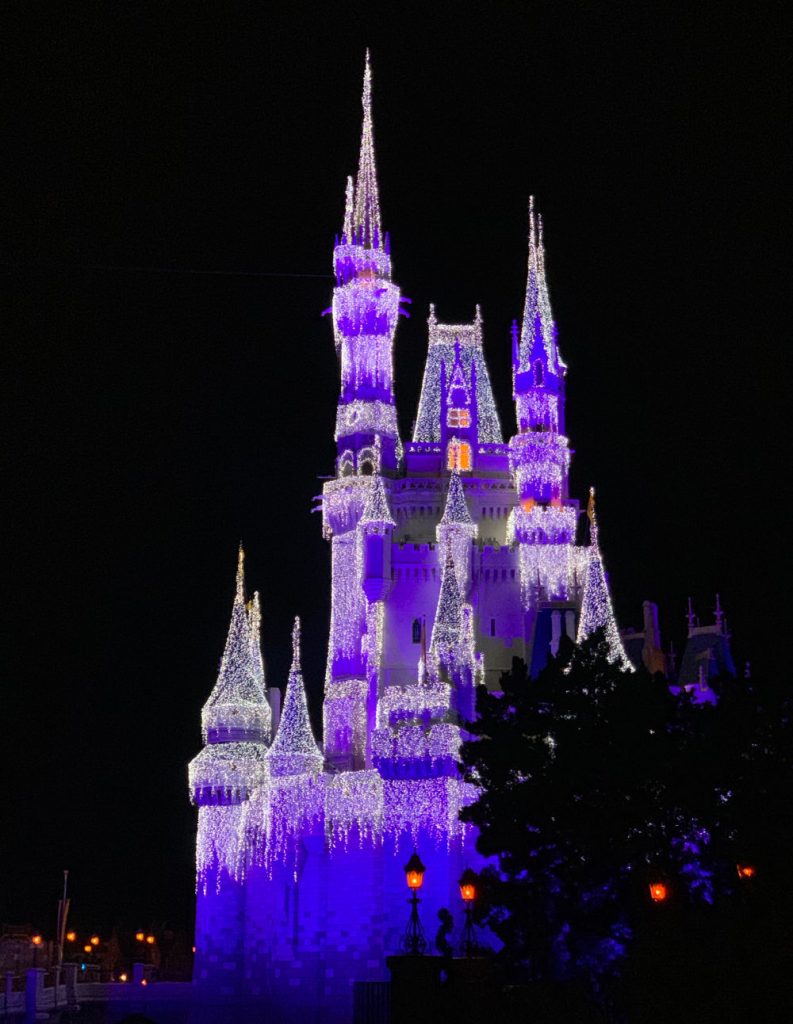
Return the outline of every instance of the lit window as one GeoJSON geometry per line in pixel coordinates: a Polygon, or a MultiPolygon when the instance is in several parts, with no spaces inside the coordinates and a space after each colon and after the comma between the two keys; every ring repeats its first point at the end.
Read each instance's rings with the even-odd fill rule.
{"type": "Polygon", "coordinates": [[[447,450],[447,468],[463,471],[471,469],[471,446],[466,442],[460,442],[455,440],[450,443],[447,450]]]}
{"type": "Polygon", "coordinates": [[[447,414],[447,423],[448,427],[466,428],[470,427],[470,411],[466,408],[449,408],[447,414]]]}

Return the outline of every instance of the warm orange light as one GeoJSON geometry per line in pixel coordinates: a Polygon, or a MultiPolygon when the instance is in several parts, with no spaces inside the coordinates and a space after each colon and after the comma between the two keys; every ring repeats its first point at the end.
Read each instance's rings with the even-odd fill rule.
{"type": "Polygon", "coordinates": [[[85,953],[91,953],[93,949],[94,948],[90,945],[86,945],[83,947],[85,953]]]}
{"type": "Polygon", "coordinates": [[[423,875],[417,871],[407,872],[407,884],[410,889],[419,889],[423,883],[423,875]]]}
{"type": "Polygon", "coordinates": [[[93,935],[89,940],[92,946],[98,946],[100,942],[100,940],[99,936],[95,935],[93,935]]]}
{"type": "Polygon", "coordinates": [[[146,936],[146,943],[152,946],[155,942],[155,938],[153,935],[150,935],[146,936]]]}
{"type": "Polygon", "coordinates": [[[126,973],[122,973],[119,977],[119,981],[121,982],[125,982],[128,980],[128,976],[126,973]]]}
{"type": "Polygon", "coordinates": [[[139,942],[143,942],[145,939],[145,933],[141,931],[137,931],[135,935],[135,939],[139,942]]]}
{"type": "Polygon", "coordinates": [[[415,892],[415,891],[422,887],[424,874],[426,870],[425,866],[418,855],[417,851],[414,851],[404,868],[408,888],[415,892]]]}
{"type": "Polygon", "coordinates": [[[464,885],[460,887],[461,898],[466,902],[469,902],[475,900],[475,887],[472,885],[464,885]]]}
{"type": "Polygon", "coordinates": [[[31,942],[35,946],[40,946],[43,941],[41,934],[36,934],[32,936],[31,942]]]}
{"type": "Polygon", "coordinates": [[[194,955],[196,951],[196,947],[194,946],[192,946],[192,951],[194,955]]]}
{"type": "Polygon", "coordinates": [[[529,497],[522,499],[521,504],[523,511],[527,513],[530,512],[536,503],[534,498],[529,497]]]}
{"type": "Polygon", "coordinates": [[[666,884],[659,882],[649,884],[649,889],[651,897],[654,902],[662,902],[666,900],[668,896],[668,890],[666,884]]]}
{"type": "Polygon", "coordinates": [[[749,879],[754,877],[756,873],[756,868],[752,865],[748,864],[744,865],[738,864],[736,867],[739,878],[744,879],[749,879]]]}
{"type": "Polygon", "coordinates": [[[70,942],[75,942],[77,937],[75,931],[71,931],[66,933],[66,940],[70,942]]]}
{"type": "Polygon", "coordinates": [[[146,979],[142,979],[141,981],[141,985],[143,986],[147,986],[148,984],[148,980],[146,979]]]}
{"type": "Polygon", "coordinates": [[[476,873],[469,867],[466,867],[458,882],[459,889],[462,900],[467,904],[473,902],[476,898],[476,887],[478,880],[476,873]]]}

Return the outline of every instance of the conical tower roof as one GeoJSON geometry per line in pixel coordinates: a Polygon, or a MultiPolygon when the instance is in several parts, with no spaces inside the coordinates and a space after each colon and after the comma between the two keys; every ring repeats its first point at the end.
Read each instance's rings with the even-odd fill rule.
{"type": "Polygon", "coordinates": [[[362,514],[360,522],[366,524],[395,527],[396,525],[391,512],[382,477],[378,474],[372,478],[372,482],[362,514]]]}
{"type": "Polygon", "coordinates": [[[229,629],[216,683],[202,711],[202,724],[205,737],[210,743],[229,739],[261,739],[269,735],[270,710],[264,693],[263,680],[259,675],[255,663],[250,623],[245,604],[244,551],[240,545],[238,560],[235,595],[229,629]]]}
{"type": "Polygon", "coordinates": [[[268,734],[268,740],[272,721],[271,711],[266,696],[265,669],[261,646],[261,609],[259,592],[255,591],[248,607],[248,613],[254,673],[256,680],[265,696],[265,703],[268,734]]]}
{"type": "Polygon", "coordinates": [[[556,341],[556,330],[551,307],[546,278],[542,220],[535,212],[534,197],[530,196],[529,209],[529,231],[527,281],[522,328],[520,338],[519,357],[520,367],[526,369],[535,358],[542,358],[547,371],[558,375],[560,366],[564,366],[559,357],[556,341]]]}
{"type": "Polygon", "coordinates": [[[377,247],[382,236],[380,216],[379,194],[375,162],[371,96],[372,72],[369,50],[367,48],[366,55],[362,100],[363,118],[361,142],[358,171],[355,183],[353,214],[353,228],[356,233],[360,232],[360,240],[365,247],[377,247]]]}
{"type": "Polygon", "coordinates": [[[594,488],[590,488],[590,495],[587,511],[591,525],[590,530],[591,544],[589,558],[584,583],[581,610],[576,641],[580,643],[598,628],[604,628],[609,650],[609,660],[613,663],[618,663],[624,671],[634,671],[634,667],[626,655],[615,619],[606,575],[599,547],[597,523],[595,509],[594,488]]]}
{"type": "Polygon", "coordinates": [[[455,650],[460,640],[462,627],[462,611],[463,601],[451,552],[449,552],[444,566],[435,620],[433,627],[430,647],[432,652],[441,657],[455,650]]]}
{"type": "Polygon", "coordinates": [[[314,737],[309,718],[305,689],[300,662],[300,618],[295,617],[292,639],[293,647],[293,657],[288,679],[282,714],[278,730],[266,756],[266,760],[273,775],[290,775],[321,771],[324,759],[314,737]]]}
{"type": "Polygon", "coordinates": [[[469,527],[476,527],[469,512],[460,475],[456,468],[451,473],[443,516],[440,521],[440,525],[463,525],[469,527]]]}

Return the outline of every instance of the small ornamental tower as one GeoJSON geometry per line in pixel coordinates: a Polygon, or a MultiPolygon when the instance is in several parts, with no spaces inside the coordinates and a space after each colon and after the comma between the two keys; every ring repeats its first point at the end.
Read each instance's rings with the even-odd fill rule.
{"type": "Polygon", "coordinates": [[[577,637],[577,643],[581,643],[585,638],[599,628],[604,628],[609,650],[609,661],[618,663],[623,670],[633,672],[634,668],[626,654],[615,619],[606,576],[599,547],[594,488],[590,488],[590,494],[587,511],[590,522],[590,534],[591,544],[585,578],[577,637]]]}
{"type": "Polygon", "coordinates": [[[228,635],[216,684],[202,712],[202,729],[205,746],[189,766],[191,797],[196,804],[235,804],[246,800],[261,778],[264,753],[270,738],[271,716],[263,685],[263,669],[256,668],[255,651],[259,651],[258,662],[262,664],[258,636],[254,638],[245,604],[244,583],[244,552],[240,546],[237,571],[236,590],[228,635]]]}
{"type": "Polygon", "coordinates": [[[564,433],[564,379],[566,368],[559,354],[545,276],[544,252],[541,221],[535,214],[532,197],[529,213],[529,248],[526,296],[521,332],[513,324],[513,384],[518,432],[509,441],[510,461],[518,502],[511,515],[510,538],[519,544],[522,600],[525,608],[535,607],[539,601],[565,601],[571,596],[572,556],[577,515],[576,505],[568,500],[569,443],[564,433]]]}
{"type": "Polygon", "coordinates": [[[477,527],[470,516],[459,471],[455,469],[451,474],[444,512],[436,530],[436,537],[438,544],[438,562],[444,567],[450,554],[454,565],[459,590],[464,595],[469,591],[470,579],[472,544],[477,535],[477,527]]]}
{"type": "Polygon", "coordinates": [[[277,733],[265,757],[265,763],[272,776],[278,776],[319,773],[323,767],[324,759],[314,737],[309,718],[300,658],[300,618],[295,617],[292,638],[293,654],[281,719],[277,733]]]}
{"type": "Polygon", "coordinates": [[[382,231],[375,161],[371,103],[371,66],[367,50],[363,92],[363,123],[358,173],[355,180],[348,178],[343,233],[334,248],[334,270],[336,281],[332,308],[335,342],[341,369],[341,385],[336,418],[337,474],[343,476],[396,470],[401,452],[393,387],[393,344],[401,300],[399,289],[391,280],[390,242],[382,231]]]}

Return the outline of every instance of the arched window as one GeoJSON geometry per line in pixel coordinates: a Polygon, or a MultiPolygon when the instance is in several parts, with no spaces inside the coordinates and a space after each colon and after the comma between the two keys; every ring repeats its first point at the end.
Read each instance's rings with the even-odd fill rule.
{"type": "Polygon", "coordinates": [[[351,475],[354,471],[353,456],[352,451],[346,449],[339,458],[338,467],[339,476],[344,477],[351,475]]]}
{"type": "Polygon", "coordinates": [[[377,467],[377,459],[375,450],[369,447],[360,450],[358,457],[358,470],[359,474],[368,476],[373,475],[377,467]]]}

